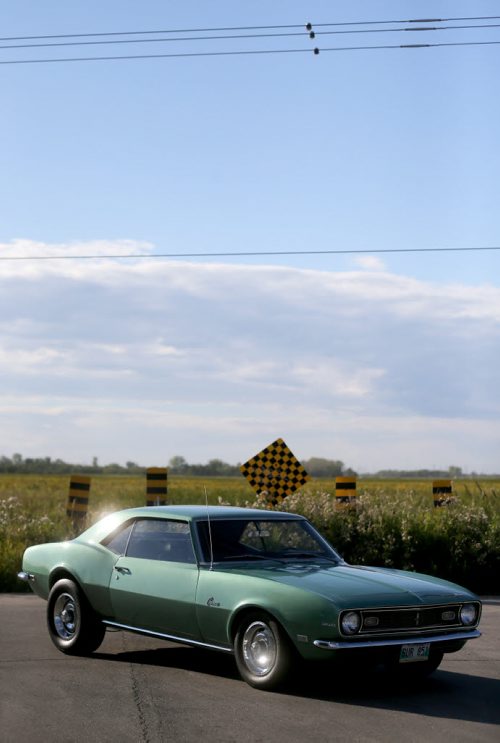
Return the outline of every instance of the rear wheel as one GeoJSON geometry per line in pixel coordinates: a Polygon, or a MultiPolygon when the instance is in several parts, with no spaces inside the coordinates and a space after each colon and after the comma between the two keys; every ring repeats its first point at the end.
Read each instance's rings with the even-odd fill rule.
{"type": "Polygon", "coordinates": [[[269,690],[281,686],[291,673],[295,654],[288,638],[279,624],[273,617],[263,612],[254,612],[245,616],[239,624],[234,643],[236,663],[241,676],[247,683],[256,688],[269,690]]]}
{"type": "Polygon", "coordinates": [[[62,579],[55,583],[49,595],[47,607],[47,624],[50,637],[55,646],[61,651],[67,654],[84,655],[91,653],[99,647],[104,637],[106,627],[99,621],[79,587],[72,580],[62,579]]]}

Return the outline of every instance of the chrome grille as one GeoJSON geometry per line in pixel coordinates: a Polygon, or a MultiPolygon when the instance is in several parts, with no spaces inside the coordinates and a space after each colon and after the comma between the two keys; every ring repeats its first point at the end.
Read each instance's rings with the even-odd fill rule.
{"type": "Polygon", "coordinates": [[[406,607],[386,609],[380,608],[360,610],[362,618],[362,625],[358,635],[439,630],[450,628],[463,627],[458,614],[463,603],[436,606],[428,606],[406,607]]]}

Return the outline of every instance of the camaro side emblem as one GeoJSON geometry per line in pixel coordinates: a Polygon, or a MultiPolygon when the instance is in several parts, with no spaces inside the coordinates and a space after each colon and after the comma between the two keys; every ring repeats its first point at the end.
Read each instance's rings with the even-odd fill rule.
{"type": "Polygon", "coordinates": [[[210,597],[207,601],[207,606],[212,607],[220,607],[220,603],[216,602],[214,598],[215,597],[210,597]]]}

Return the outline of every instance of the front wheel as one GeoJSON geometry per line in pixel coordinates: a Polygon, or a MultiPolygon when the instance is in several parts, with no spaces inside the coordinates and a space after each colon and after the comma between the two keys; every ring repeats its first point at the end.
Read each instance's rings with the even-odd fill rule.
{"type": "Polygon", "coordinates": [[[267,690],[274,689],[282,685],[289,676],[293,668],[294,654],[290,642],[278,622],[271,616],[263,612],[254,612],[249,614],[240,622],[234,641],[235,659],[241,677],[250,685],[254,687],[267,690]]]}
{"type": "Polygon", "coordinates": [[[50,637],[55,646],[63,653],[78,655],[86,655],[97,649],[102,642],[105,632],[105,627],[97,618],[80,589],[72,580],[62,579],[55,583],[49,595],[47,607],[47,624],[50,637]]]}

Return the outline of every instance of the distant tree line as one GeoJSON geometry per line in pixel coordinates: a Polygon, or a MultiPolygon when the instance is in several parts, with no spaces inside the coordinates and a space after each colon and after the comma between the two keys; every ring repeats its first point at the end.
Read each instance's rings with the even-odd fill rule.
{"type": "MultiPolygon", "coordinates": [[[[115,475],[145,474],[147,468],[129,460],[123,465],[116,463],[100,465],[97,457],[93,457],[92,464],[67,463],[61,459],[54,459],[50,457],[36,458],[24,458],[20,453],[16,453],[11,457],[4,456],[0,457],[0,473],[25,474],[70,474],[79,473],[88,475],[103,474],[115,475]]],[[[181,455],[170,458],[169,465],[169,473],[177,475],[202,476],[218,476],[225,477],[240,475],[239,465],[231,465],[219,459],[213,459],[205,464],[189,464],[181,455]]],[[[150,466],[164,466],[164,462],[152,462],[150,466]]]]}
{"type": "MultiPolygon", "coordinates": [[[[124,466],[117,463],[100,465],[97,457],[93,457],[92,464],[76,464],[49,457],[35,458],[25,458],[18,452],[9,457],[5,456],[0,457],[0,474],[73,474],[77,473],[91,475],[101,474],[116,475],[145,474],[147,468],[132,461],[127,461],[124,466]]],[[[182,456],[176,455],[168,461],[169,473],[173,475],[216,477],[232,477],[240,475],[240,465],[229,464],[220,459],[211,459],[205,464],[191,464],[182,456]]],[[[432,469],[406,470],[380,470],[373,474],[363,474],[364,477],[384,479],[402,479],[406,478],[425,479],[446,479],[488,477],[475,472],[464,475],[460,466],[450,466],[446,470],[432,469]]],[[[341,461],[315,457],[301,461],[310,476],[316,478],[333,478],[339,476],[357,476],[356,472],[341,461]]],[[[154,462],[150,466],[163,466],[162,462],[154,462]]],[[[489,477],[498,477],[490,474],[489,477]]]]}
{"type": "MultiPolygon", "coordinates": [[[[235,476],[240,474],[240,464],[232,465],[226,463],[219,459],[212,459],[206,464],[190,464],[181,456],[175,456],[169,460],[169,472],[173,474],[197,476],[197,475],[220,476],[235,476]]],[[[349,468],[345,469],[344,462],[313,457],[308,460],[303,460],[302,464],[308,473],[314,477],[321,477],[330,478],[341,475],[354,476],[356,473],[349,468]]]]}
{"type": "Polygon", "coordinates": [[[357,474],[352,468],[346,468],[343,462],[339,460],[331,460],[324,458],[313,457],[307,460],[303,460],[302,464],[309,475],[319,478],[333,478],[339,476],[348,476],[353,477],[357,474]]]}
{"type": "MultiPolygon", "coordinates": [[[[18,452],[9,457],[5,456],[0,457],[0,473],[35,474],[67,474],[78,473],[90,475],[95,474],[145,474],[146,468],[132,461],[128,461],[123,465],[112,463],[104,465],[99,464],[98,458],[94,457],[91,464],[68,463],[60,459],[54,459],[50,457],[34,458],[25,458],[18,452]]],[[[206,464],[189,463],[183,456],[176,455],[168,461],[169,474],[176,475],[192,476],[231,477],[240,475],[240,464],[233,465],[217,458],[209,460],[206,464]]],[[[330,478],[340,475],[352,476],[356,474],[352,469],[346,468],[344,462],[314,457],[301,462],[311,477],[321,477],[330,478]]],[[[150,466],[163,466],[162,462],[154,462],[150,466]]]]}
{"type": "Polygon", "coordinates": [[[72,474],[77,473],[90,475],[95,474],[124,474],[145,473],[145,468],[138,465],[133,462],[127,462],[125,466],[114,463],[103,465],[99,465],[97,457],[93,458],[92,464],[79,464],[66,462],[61,459],[52,459],[51,457],[33,458],[24,458],[20,453],[15,453],[11,458],[4,456],[0,457],[0,473],[31,474],[72,474]]]}
{"type": "MultiPolygon", "coordinates": [[[[369,476],[384,479],[402,479],[406,478],[427,479],[453,479],[465,477],[461,467],[455,466],[449,466],[446,470],[436,469],[402,470],[381,470],[369,476]]],[[[470,473],[472,477],[477,476],[477,473],[470,473]]]]}
{"type": "Polygon", "coordinates": [[[211,459],[205,464],[189,464],[183,456],[176,455],[169,460],[169,473],[174,475],[197,476],[230,477],[240,475],[239,465],[231,465],[219,459],[211,459]]]}

